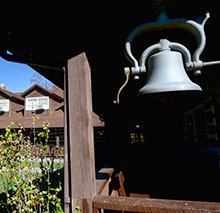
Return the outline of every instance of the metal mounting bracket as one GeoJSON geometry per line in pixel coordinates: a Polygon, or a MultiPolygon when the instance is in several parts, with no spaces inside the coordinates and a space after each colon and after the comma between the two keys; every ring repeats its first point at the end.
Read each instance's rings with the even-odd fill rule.
{"type": "MultiPolygon", "coordinates": [[[[219,64],[219,60],[218,62],[212,62],[204,63],[200,60],[200,56],[204,49],[206,44],[206,38],[204,30],[204,26],[206,22],[210,17],[210,15],[207,11],[205,18],[201,17],[200,17],[195,21],[190,20],[186,19],[168,19],[165,13],[160,14],[159,18],[154,22],[146,23],[141,25],[137,27],[131,32],[127,38],[125,45],[125,53],[126,57],[132,65],[131,69],[132,73],[130,74],[136,75],[139,73],[144,72],[143,70],[143,66],[138,64],[138,62],[133,55],[131,51],[131,45],[134,39],[139,35],[150,32],[161,31],[171,29],[182,29],[188,31],[193,34],[196,40],[197,44],[197,48],[193,55],[192,60],[193,60],[194,68],[193,70],[201,69],[204,66],[213,65],[213,63],[215,64],[219,64]]],[[[194,72],[198,74],[200,72],[194,72]]]]}

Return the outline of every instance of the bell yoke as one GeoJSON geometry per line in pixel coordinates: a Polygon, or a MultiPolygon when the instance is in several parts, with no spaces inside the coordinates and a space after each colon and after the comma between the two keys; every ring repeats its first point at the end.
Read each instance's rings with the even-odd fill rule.
{"type": "Polygon", "coordinates": [[[204,25],[210,16],[208,11],[204,17],[200,17],[194,21],[186,19],[168,19],[165,13],[161,13],[156,21],[143,24],[135,28],[128,36],[125,45],[125,56],[132,65],[132,68],[127,67],[123,69],[126,76],[126,81],[120,89],[117,96],[117,101],[113,102],[119,104],[119,96],[121,91],[127,83],[130,75],[134,75],[134,79],[139,79],[140,74],[145,74],[147,70],[145,64],[146,60],[148,60],[148,70],[147,79],[145,85],[138,93],[138,95],[153,94],[157,93],[162,94],[165,92],[179,92],[202,91],[201,87],[191,81],[185,71],[194,71],[194,75],[197,76],[201,74],[201,69],[205,66],[220,64],[220,61],[208,62],[203,62],[200,60],[200,56],[204,49],[206,44],[206,38],[204,30],[204,25]],[[160,40],[160,42],[147,48],[142,54],[140,58],[139,63],[133,55],[131,51],[131,43],[137,36],[145,33],[159,31],[168,30],[171,29],[180,29],[188,31],[194,36],[197,44],[197,48],[192,57],[188,49],[184,46],[178,43],[170,42],[165,39],[160,40]],[[182,54],[184,58],[184,63],[182,59],[182,54]]]}

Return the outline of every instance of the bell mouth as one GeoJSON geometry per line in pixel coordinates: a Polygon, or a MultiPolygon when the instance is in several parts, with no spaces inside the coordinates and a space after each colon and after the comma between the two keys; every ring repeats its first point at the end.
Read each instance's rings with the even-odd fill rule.
{"type": "Polygon", "coordinates": [[[150,57],[148,61],[148,72],[146,81],[144,86],[139,90],[138,95],[139,96],[148,94],[152,96],[161,97],[168,94],[174,96],[186,94],[195,92],[202,91],[201,87],[197,84],[193,83],[187,74],[185,69],[183,65],[183,62],[181,53],[174,51],[165,51],[154,54],[150,57]]]}
{"type": "Polygon", "coordinates": [[[137,95],[137,96],[141,97],[139,96],[150,97],[157,97],[161,98],[165,97],[169,97],[184,96],[194,95],[198,93],[202,92],[202,90],[188,90],[183,91],[169,91],[163,92],[147,93],[142,93],[139,91],[137,95]]]}
{"type": "Polygon", "coordinates": [[[146,85],[141,89],[139,91],[137,95],[138,96],[143,96],[147,95],[152,97],[156,97],[173,96],[181,96],[185,95],[194,94],[202,91],[202,88],[198,85],[192,82],[185,84],[177,82],[165,86],[164,88],[163,85],[146,85]]]}

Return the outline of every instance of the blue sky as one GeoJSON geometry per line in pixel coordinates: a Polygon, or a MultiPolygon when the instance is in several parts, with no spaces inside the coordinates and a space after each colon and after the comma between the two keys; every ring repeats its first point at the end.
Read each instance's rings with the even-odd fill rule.
{"type": "Polygon", "coordinates": [[[6,90],[16,93],[19,92],[23,92],[33,85],[35,83],[31,83],[30,80],[33,76],[34,73],[36,73],[36,71],[27,65],[22,64],[18,63],[10,62],[5,60],[0,57],[0,84],[5,84],[6,88],[6,90]]]}

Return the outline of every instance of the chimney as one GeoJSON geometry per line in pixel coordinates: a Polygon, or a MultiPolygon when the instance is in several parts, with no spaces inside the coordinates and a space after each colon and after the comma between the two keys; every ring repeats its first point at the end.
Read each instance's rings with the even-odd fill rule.
{"type": "Polygon", "coordinates": [[[5,90],[6,88],[7,87],[3,84],[1,84],[0,87],[1,88],[5,90]]]}

